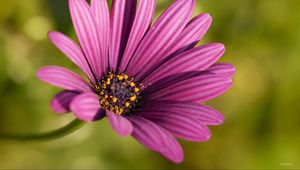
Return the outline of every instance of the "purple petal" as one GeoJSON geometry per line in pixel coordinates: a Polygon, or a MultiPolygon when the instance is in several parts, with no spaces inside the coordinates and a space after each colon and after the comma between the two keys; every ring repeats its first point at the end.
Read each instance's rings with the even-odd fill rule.
{"type": "Polygon", "coordinates": [[[55,46],[59,49],[75,64],[84,72],[93,83],[95,83],[95,78],[93,75],[91,68],[90,68],[86,58],[85,57],[80,47],[72,40],[63,34],[58,32],[50,32],[48,35],[49,38],[55,46]]]}
{"type": "Polygon", "coordinates": [[[222,94],[228,90],[231,87],[232,81],[230,78],[217,76],[218,75],[212,75],[206,74],[208,75],[203,75],[182,81],[178,83],[176,83],[168,87],[157,91],[151,94],[146,95],[145,98],[151,99],[151,100],[155,99],[160,100],[176,100],[181,101],[200,102],[204,102],[208,100],[212,99],[222,94]]]}
{"type": "Polygon", "coordinates": [[[173,45],[170,48],[167,52],[166,56],[168,56],[173,53],[175,52],[177,53],[172,55],[174,55],[178,54],[182,52],[190,49],[194,47],[202,38],[208,30],[212,22],[212,17],[208,14],[202,14],[195,17],[189,22],[185,28],[180,34],[173,45]]]}
{"type": "Polygon", "coordinates": [[[153,93],[160,90],[168,87],[172,85],[188,79],[202,75],[208,74],[212,74],[213,73],[203,72],[182,72],[184,73],[175,74],[159,80],[152,84],[147,84],[149,85],[145,86],[143,92],[142,90],[142,95],[153,93]]]}
{"type": "Polygon", "coordinates": [[[146,111],[139,112],[139,116],[141,116],[154,122],[167,130],[176,137],[185,139],[185,140],[198,142],[207,141],[209,140],[211,135],[209,130],[201,121],[191,117],[188,115],[184,113],[175,113],[171,111],[166,110],[162,112],[155,112],[144,110],[146,111]]]}
{"type": "Polygon", "coordinates": [[[129,75],[133,75],[135,77],[139,74],[143,75],[148,69],[153,67],[158,61],[163,59],[167,50],[172,46],[178,36],[182,31],[186,25],[191,15],[192,15],[195,4],[195,0],[177,0],[162,14],[154,25],[145,36],[134,56],[129,64],[128,68],[126,71],[129,75]]]}
{"type": "Polygon", "coordinates": [[[120,135],[122,136],[126,136],[130,135],[133,131],[133,126],[130,121],[125,118],[125,117],[117,115],[115,113],[108,111],[107,110],[106,114],[109,120],[111,125],[116,132],[120,135]]]}
{"type": "Polygon", "coordinates": [[[68,90],[73,91],[88,92],[93,91],[88,83],[78,75],[75,73],[65,68],[56,66],[47,66],[38,70],[37,75],[38,78],[45,82],[58,87],[68,90]]]}
{"type": "Polygon", "coordinates": [[[142,0],[144,1],[140,1],[138,9],[132,28],[128,41],[124,55],[122,59],[121,65],[120,68],[120,72],[124,72],[129,62],[140,42],[144,36],[147,30],[148,30],[154,16],[156,3],[156,0],[142,0]]]}
{"type": "Polygon", "coordinates": [[[80,94],[80,93],[72,91],[67,91],[65,90],[55,95],[51,102],[51,107],[54,112],[61,114],[65,113],[70,112],[70,104],[73,99],[78,95],[80,94]]]}
{"type": "Polygon", "coordinates": [[[141,111],[154,112],[171,112],[174,114],[183,114],[188,117],[199,120],[202,124],[209,125],[219,125],[223,124],[224,120],[224,119],[223,115],[216,110],[206,106],[201,105],[197,103],[184,102],[174,101],[152,101],[147,103],[146,103],[141,107],[141,111]]]}
{"type": "Polygon", "coordinates": [[[145,85],[154,83],[155,82],[160,79],[162,79],[168,76],[184,72],[195,71],[203,71],[205,70],[217,61],[224,53],[224,44],[214,43],[213,44],[209,44],[192,49],[185,52],[179,55],[174,57],[168,61],[166,62],[144,79],[143,82],[145,85]]]}
{"type": "Polygon", "coordinates": [[[224,63],[217,63],[213,65],[206,70],[208,71],[215,74],[222,76],[232,77],[234,75],[235,71],[235,67],[233,65],[224,63]]]}
{"type": "Polygon", "coordinates": [[[101,52],[101,58],[102,68],[103,68],[107,69],[108,65],[108,53],[110,34],[110,29],[109,10],[107,0],[92,0],[91,3],[91,8],[94,15],[97,26],[98,34],[100,38],[99,37],[101,52]]]}
{"type": "Polygon", "coordinates": [[[167,158],[176,163],[178,163],[182,162],[184,156],[183,155],[183,151],[180,145],[176,140],[169,132],[152,122],[148,120],[141,117],[133,116],[129,118],[134,127],[134,129],[132,135],[135,138],[141,143],[150,149],[151,149],[160,153],[167,158]]]}
{"type": "Polygon", "coordinates": [[[100,108],[100,105],[99,100],[96,94],[90,93],[83,93],[74,98],[70,106],[72,112],[81,120],[89,122],[101,119],[102,118],[105,116],[105,112],[104,110],[100,108]]]}
{"type": "Polygon", "coordinates": [[[103,68],[100,59],[100,57],[102,53],[100,48],[98,32],[94,15],[91,11],[90,7],[86,1],[84,0],[69,0],[69,4],[71,16],[75,30],[77,34],[79,41],[87,59],[97,79],[100,80],[102,75],[102,71],[103,71],[107,68],[103,68]]]}
{"type": "Polygon", "coordinates": [[[111,19],[111,33],[110,52],[110,56],[109,61],[112,71],[116,71],[118,64],[121,60],[121,56],[123,55],[125,49],[135,16],[137,0],[123,1],[125,0],[113,0],[112,2],[111,19]]]}

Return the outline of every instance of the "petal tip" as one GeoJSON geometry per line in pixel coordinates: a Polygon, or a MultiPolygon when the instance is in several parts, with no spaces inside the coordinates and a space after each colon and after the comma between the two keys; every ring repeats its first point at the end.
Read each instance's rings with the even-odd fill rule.
{"type": "Polygon", "coordinates": [[[215,53],[222,53],[222,55],[225,51],[225,45],[221,43],[215,42],[217,43],[212,43],[206,44],[202,46],[199,47],[204,47],[215,53]]]}
{"type": "Polygon", "coordinates": [[[216,50],[225,51],[225,45],[221,43],[214,43],[215,47],[216,50]]]}
{"type": "Polygon", "coordinates": [[[211,15],[207,13],[203,15],[205,16],[205,22],[208,26],[208,29],[210,27],[213,21],[213,19],[211,15]]]}
{"type": "Polygon", "coordinates": [[[184,156],[183,151],[181,148],[180,151],[176,153],[177,152],[173,153],[175,152],[170,152],[169,149],[161,148],[162,149],[158,152],[167,158],[174,163],[179,164],[180,162],[181,164],[184,159],[184,156]]]}
{"type": "Polygon", "coordinates": [[[179,159],[173,161],[174,163],[179,164],[183,162],[184,158],[183,157],[179,159]]]}
{"type": "Polygon", "coordinates": [[[236,72],[236,70],[235,66],[231,64],[227,64],[227,69],[228,71],[227,72],[229,73],[229,77],[232,78],[236,72]]]}
{"type": "Polygon", "coordinates": [[[224,119],[218,119],[217,121],[218,125],[222,125],[224,123],[224,119]]]}
{"type": "Polygon", "coordinates": [[[207,29],[205,32],[208,30],[212,23],[212,16],[208,13],[205,13],[201,14],[194,18],[196,19],[193,20],[199,20],[199,25],[200,23],[201,27],[203,27],[207,29]]]}
{"type": "Polygon", "coordinates": [[[170,158],[171,161],[177,164],[179,164],[183,162],[184,158],[184,157],[183,153],[181,153],[177,155],[172,158],[170,158]]]}
{"type": "Polygon", "coordinates": [[[55,41],[56,37],[62,35],[60,32],[56,31],[49,31],[47,34],[49,40],[53,42],[55,41]]]}
{"type": "Polygon", "coordinates": [[[203,133],[203,137],[202,135],[201,140],[198,141],[200,142],[206,142],[210,140],[212,136],[212,135],[209,129],[208,128],[207,126],[207,133],[206,131],[204,135],[203,133]]]}
{"type": "Polygon", "coordinates": [[[47,35],[50,40],[57,32],[55,31],[48,31],[47,35]]]}
{"type": "Polygon", "coordinates": [[[205,18],[205,20],[211,21],[212,19],[212,18],[211,14],[207,13],[204,13],[200,15],[201,18],[205,18]]]}
{"type": "Polygon", "coordinates": [[[213,50],[216,54],[217,59],[221,58],[224,54],[225,52],[225,45],[221,43],[214,43],[212,48],[212,52],[213,50]]]}
{"type": "Polygon", "coordinates": [[[43,68],[39,68],[36,72],[36,77],[41,80],[43,79],[43,77],[44,71],[46,67],[41,67],[43,68]]]}
{"type": "Polygon", "coordinates": [[[232,71],[231,69],[232,74],[235,74],[236,73],[236,69],[234,65],[230,65],[232,66],[232,71]]]}
{"type": "Polygon", "coordinates": [[[205,141],[209,141],[211,138],[211,134],[205,136],[205,141]]]}
{"type": "Polygon", "coordinates": [[[218,117],[216,121],[217,121],[217,125],[222,125],[224,123],[225,119],[225,117],[220,113],[218,113],[218,117]]]}

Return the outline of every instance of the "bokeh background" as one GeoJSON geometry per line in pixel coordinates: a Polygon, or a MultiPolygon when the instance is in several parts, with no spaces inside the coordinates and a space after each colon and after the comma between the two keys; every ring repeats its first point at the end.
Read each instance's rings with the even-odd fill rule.
{"type": "MultiPolygon", "coordinates": [[[[88,124],[71,135],[54,141],[42,142],[26,142],[0,141],[0,168],[14,168],[75,169],[82,168],[119,169],[130,169],[134,168],[157,169],[169,168],[174,169],[222,169],[263,168],[286,169],[300,168],[300,138],[299,134],[300,122],[300,1],[294,0],[252,0],[248,1],[236,0],[197,0],[197,13],[208,12],[213,16],[213,26],[200,44],[208,42],[221,42],[226,45],[227,51],[222,60],[234,64],[237,69],[233,88],[224,95],[206,104],[216,108],[224,114],[226,120],[224,125],[211,128],[213,135],[211,141],[204,143],[181,142],[185,151],[185,159],[183,163],[178,165],[173,164],[157,154],[145,148],[130,137],[122,138],[115,134],[106,120],[88,124]]],[[[67,0],[0,0],[0,133],[38,133],[58,128],[73,120],[72,114],[64,116],[58,116],[52,113],[49,107],[50,98],[60,89],[42,83],[35,77],[35,73],[38,68],[45,65],[61,65],[69,68],[76,69],[47,39],[46,35],[49,30],[58,30],[70,36],[75,38],[68,11],[67,0]]],[[[161,13],[173,0],[158,0],[156,15],[161,13]]]]}

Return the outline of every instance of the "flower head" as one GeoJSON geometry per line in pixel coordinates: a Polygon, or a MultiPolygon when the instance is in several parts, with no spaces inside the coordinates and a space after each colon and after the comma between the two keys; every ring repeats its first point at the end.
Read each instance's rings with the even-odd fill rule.
{"type": "Polygon", "coordinates": [[[107,117],[115,131],[122,136],[131,135],[147,147],[160,153],[172,161],[177,163],[183,161],[183,150],[175,138],[181,138],[191,141],[207,141],[210,137],[209,125],[219,125],[223,123],[223,116],[215,110],[199,103],[201,103],[219,96],[229,89],[232,83],[232,77],[235,70],[232,65],[223,63],[215,63],[222,56],[225,50],[223,45],[219,43],[213,43],[195,47],[211,25],[211,15],[205,14],[199,15],[190,20],[195,4],[195,0],[177,0],[167,9],[163,13],[151,27],[156,4],[156,0],[113,0],[110,12],[106,0],[92,0],[90,5],[84,0],[69,0],[70,11],[73,23],[80,45],[61,33],[57,32],[50,32],[49,37],[53,44],[59,49],[75,64],[84,72],[88,80],[84,79],[70,70],[56,66],[49,66],[41,68],[36,75],[44,82],[65,89],[54,97],[51,103],[52,109],[58,113],[64,113],[72,111],[78,119],[89,122],[94,121],[107,117]]]}

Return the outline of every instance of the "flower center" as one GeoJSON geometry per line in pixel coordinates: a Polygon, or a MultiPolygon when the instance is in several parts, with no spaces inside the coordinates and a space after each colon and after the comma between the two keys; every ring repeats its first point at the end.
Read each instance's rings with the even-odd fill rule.
{"type": "Polygon", "coordinates": [[[135,80],[124,73],[109,73],[104,77],[102,77],[101,81],[98,82],[96,88],[100,101],[100,105],[105,109],[113,112],[119,115],[127,115],[133,112],[137,106],[138,102],[140,99],[140,93],[143,87],[143,84],[138,84],[132,80],[135,80]]]}

